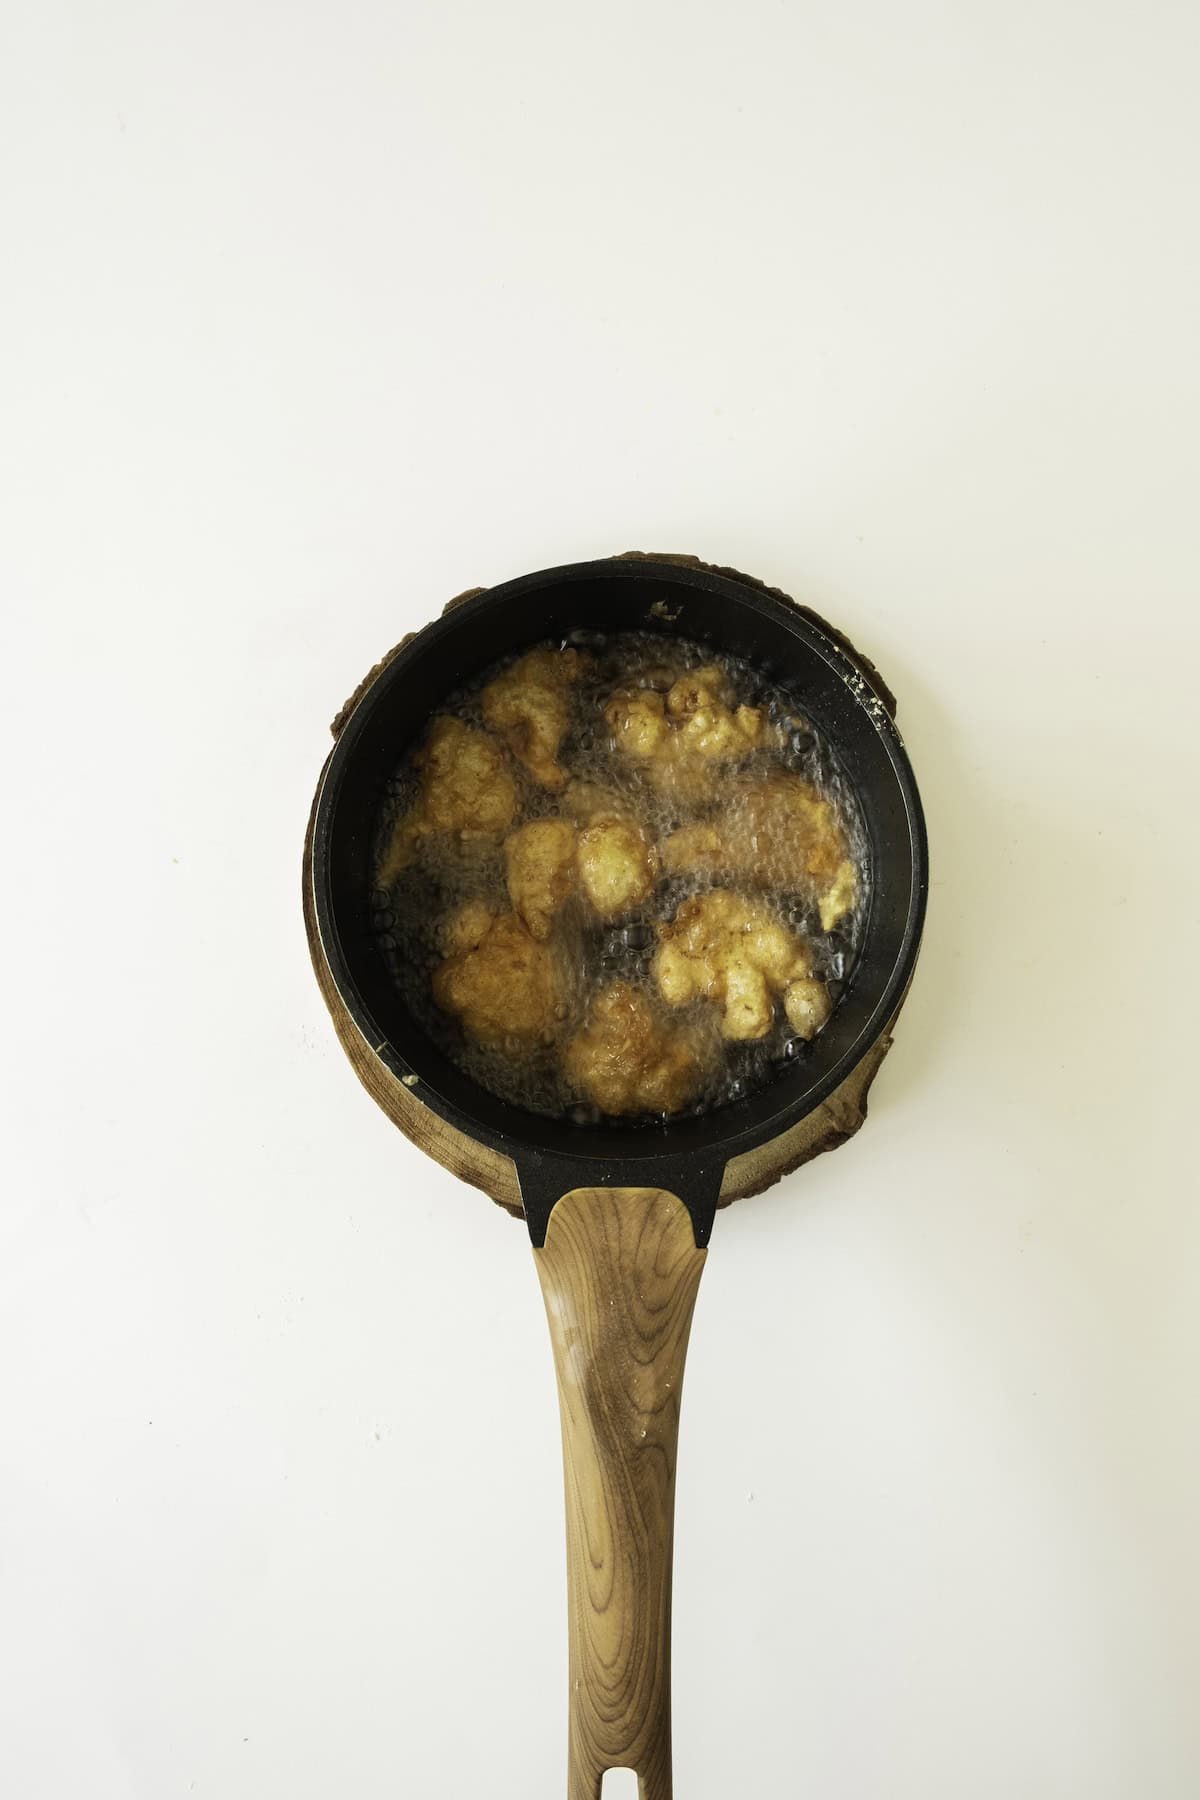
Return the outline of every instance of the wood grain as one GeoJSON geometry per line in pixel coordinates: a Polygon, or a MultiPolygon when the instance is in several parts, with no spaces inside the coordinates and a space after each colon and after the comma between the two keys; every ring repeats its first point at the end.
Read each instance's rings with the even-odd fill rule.
{"type": "Polygon", "coordinates": [[[612,1767],[637,1770],[641,1800],[671,1800],[670,1641],[675,1472],[682,1379],[695,1299],[707,1252],[695,1248],[691,1218],[680,1200],[659,1189],[576,1189],[559,1200],[550,1217],[545,1246],[534,1252],[553,1343],[561,1415],[567,1528],[569,1663],[569,1800],[599,1800],[603,1774],[612,1767]]]}

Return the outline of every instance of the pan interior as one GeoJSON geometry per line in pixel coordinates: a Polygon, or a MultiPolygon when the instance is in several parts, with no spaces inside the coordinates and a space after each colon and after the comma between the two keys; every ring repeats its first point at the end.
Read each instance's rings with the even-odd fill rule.
{"type": "Polygon", "coordinates": [[[856,667],[825,634],[788,603],[724,577],[672,565],[611,562],[540,572],[467,601],[421,633],[378,677],[344,728],[326,772],[313,837],[314,898],[326,956],[346,1004],[371,1047],[437,1111],[460,1129],[517,1155],[522,1149],[617,1162],[722,1148],[729,1155],[787,1129],[832,1090],[867,1049],[894,1011],[916,954],[925,886],[923,829],[912,775],[891,719],[856,667]],[[585,1126],[525,1111],[490,1094],[457,1068],[410,1016],[375,941],[370,922],[370,852],[383,787],[410,741],[419,736],[441,699],[496,661],[534,644],[582,630],[649,630],[689,638],[741,657],[790,693],[834,750],[862,808],[872,868],[871,900],[854,973],[830,1021],[798,1066],[785,1066],[767,1088],[709,1114],[648,1126],[610,1121],[585,1126]]]}

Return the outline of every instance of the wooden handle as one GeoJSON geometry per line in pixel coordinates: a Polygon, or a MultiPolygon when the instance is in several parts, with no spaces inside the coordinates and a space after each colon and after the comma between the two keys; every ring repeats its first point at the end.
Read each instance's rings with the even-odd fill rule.
{"type": "Polygon", "coordinates": [[[679,1199],[661,1189],[576,1189],[558,1201],[550,1216],[545,1245],[534,1252],[553,1342],[562,1424],[567,1530],[569,1638],[569,1800],[599,1800],[603,1775],[609,1768],[632,1768],[638,1772],[640,1800],[671,1800],[670,1633],[675,1471],[681,1388],[693,1309],[706,1252],[695,1247],[691,1217],[679,1199]]]}

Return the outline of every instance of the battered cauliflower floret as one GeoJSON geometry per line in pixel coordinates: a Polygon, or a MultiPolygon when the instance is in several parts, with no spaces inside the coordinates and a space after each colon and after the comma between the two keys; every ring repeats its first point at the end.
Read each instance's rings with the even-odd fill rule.
{"type": "Polygon", "coordinates": [[[808,944],[787,929],[766,907],[721,888],[683,902],[673,922],[658,926],[660,944],[653,963],[653,974],[660,994],[672,1006],[681,1006],[701,997],[722,1008],[721,1033],[727,1040],[756,1040],[768,1034],[774,1018],[773,995],[812,978],[812,958],[808,944]]]}
{"type": "Polygon", "coordinates": [[[734,782],[728,789],[728,803],[719,820],[686,825],[667,837],[662,846],[663,865],[668,874],[700,873],[741,878],[765,887],[809,886],[818,906],[823,930],[831,930],[855,905],[858,888],[856,868],[834,806],[802,777],[780,770],[755,781],[734,782]]]}
{"type": "Polygon", "coordinates": [[[799,1037],[811,1039],[822,1029],[832,1014],[833,1004],[825,984],[819,980],[802,978],[792,982],[784,992],[784,1007],[788,1022],[799,1037]]]}
{"type": "Polygon", "coordinates": [[[747,706],[731,707],[728,681],[720,669],[705,666],[675,680],[666,695],[652,689],[620,690],[611,696],[605,708],[605,718],[621,752],[637,758],[673,760],[694,755],[710,761],[740,760],[764,741],[767,728],[764,711],[747,706]]]}
{"type": "Polygon", "coordinates": [[[447,923],[445,942],[457,946],[433,973],[432,988],[435,1003],[443,1010],[459,1017],[466,1032],[479,1043],[528,1053],[553,1042],[561,1033],[568,1009],[566,976],[559,958],[549,946],[536,940],[513,913],[494,915],[478,902],[470,902],[447,923]]]}
{"type": "Polygon", "coordinates": [[[828,885],[818,896],[819,914],[823,930],[830,931],[853,910],[857,900],[858,890],[858,879],[856,867],[848,857],[844,857],[838,863],[828,885]]]}
{"type": "Polygon", "coordinates": [[[670,685],[667,694],[667,709],[674,718],[688,718],[702,707],[716,706],[726,711],[731,694],[730,682],[724,672],[717,665],[703,665],[678,676],[670,685]]]}
{"type": "Polygon", "coordinates": [[[575,826],[567,819],[539,819],[526,824],[507,837],[504,845],[508,892],[514,909],[537,940],[549,938],[555,914],[576,888],[578,879],[577,861],[578,837],[575,826]]]}
{"type": "Polygon", "coordinates": [[[579,827],[568,818],[532,821],[511,834],[505,844],[508,891],[514,908],[535,938],[548,939],[557,910],[579,888],[600,918],[611,920],[642,904],[651,895],[657,874],[657,858],[652,843],[634,819],[616,811],[592,812],[589,808],[582,813],[587,822],[579,827]]]}
{"type": "Polygon", "coordinates": [[[593,908],[602,919],[610,920],[642,904],[651,895],[657,875],[657,855],[648,837],[633,819],[610,813],[595,818],[579,833],[577,857],[580,882],[593,908]]]}
{"type": "Polygon", "coordinates": [[[666,715],[664,695],[653,690],[643,689],[633,691],[619,690],[611,696],[604,708],[605,721],[616,740],[617,749],[624,754],[638,758],[654,758],[672,755],[674,735],[671,722],[666,715]]]}
{"type": "Polygon", "coordinates": [[[477,947],[489,930],[496,916],[495,908],[482,898],[474,898],[464,902],[441,923],[438,933],[439,942],[444,956],[448,957],[463,954],[477,947]]]}
{"type": "Polygon", "coordinates": [[[517,806],[517,786],[502,746],[486,732],[477,730],[448,715],[433,719],[423,746],[413,759],[420,776],[419,794],[412,810],[398,820],[381,855],[375,875],[384,888],[408,865],[428,837],[440,836],[464,845],[498,842],[511,825],[517,806]]]}
{"type": "Polygon", "coordinates": [[[701,1039],[676,1021],[662,1021],[648,996],[624,981],[615,981],[595,993],[585,1027],[566,1044],[563,1068],[572,1084],[606,1114],[667,1113],[678,1111],[697,1093],[707,1071],[701,1039]]]}
{"type": "Polygon", "coordinates": [[[556,761],[569,721],[569,691],[578,678],[585,661],[577,651],[542,648],[530,652],[485,687],[481,696],[485,723],[501,735],[512,752],[541,786],[556,793],[567,785],[568,774],[556,761]]]}
{"type": "Polygon", "coordinates": [[[740,759],[763,742],[766,729],[766,719],[763,710],[744,705],[731,709],[728,683],[720,668],[703,667],[678,680],[667,693],[666,710],[677,723],[675,739],[679,754],[695,753],[708,759],[722,761],[740,759]]]}

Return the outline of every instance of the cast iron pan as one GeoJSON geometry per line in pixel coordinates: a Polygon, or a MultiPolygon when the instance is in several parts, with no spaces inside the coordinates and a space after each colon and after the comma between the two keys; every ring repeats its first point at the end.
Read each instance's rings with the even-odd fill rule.
{"type": "Polygon", "coordinates": [[[558,1376],[566,1491],[570,1644],[568,1800],[597,1800],[608,1768],[636,1769],[641,1800],[670,1800],[670,1606],[675,1464],[680,1392],[693,1306],[717,1207],[758,1188],[854,1131],[917,957],[927,886],[927,851],[920,802],[886,689],[873,667],[816,616],[747,577],[682,558],[627,557],[550,569],[462,597],[372,671],[335,723],[336,743],[321,777],[305,852],[305,907],[315,968],[343,1044],[364,1083],[393,1119],[428,1152],[527,1221],[548,1314],[558,1376]],[[798,1063],[785,1065],[768,1088],[708,1115],[650,1127],[551,1120],[497,1100],[460,1072],[408,1016],[371,922],[370,848],[384,782],[445,695],[500,658],[578,630],[649,630],[685,636],[742,657],[790,692],[838,756],[860,802],[869,841],[873,886],[859,958],[831,1020],[798,1063]]]}

